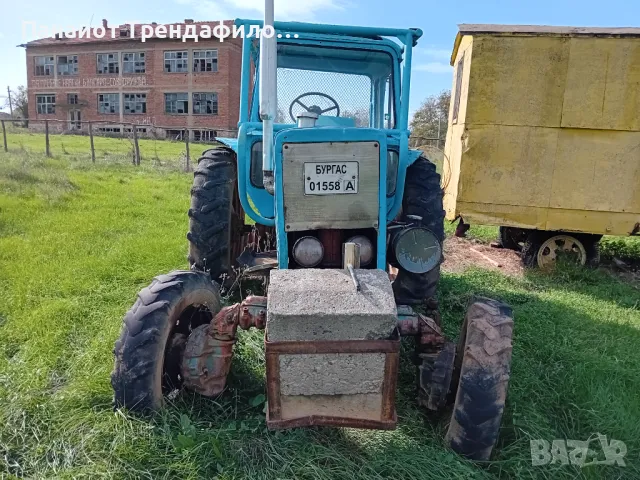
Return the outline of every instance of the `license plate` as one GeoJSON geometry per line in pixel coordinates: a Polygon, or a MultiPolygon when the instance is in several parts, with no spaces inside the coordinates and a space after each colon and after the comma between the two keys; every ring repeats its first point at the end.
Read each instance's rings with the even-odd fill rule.
{"type": "Polygon", "coordinates": [[[304,173],[305,195],[358,194],[358,162],[354,161],[348,162],[312,162],[304,163],[304,173]]]}

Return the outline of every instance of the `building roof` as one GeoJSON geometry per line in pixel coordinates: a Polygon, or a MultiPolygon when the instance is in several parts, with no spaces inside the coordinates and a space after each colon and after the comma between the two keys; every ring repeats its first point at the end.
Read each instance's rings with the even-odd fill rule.
{"type": "Polygon", "coordinates": [[[485,33],[510,34],[564,36],[577,36],[581,35],[594,36],[640,36],[640,28],[634,27],[582,27],[560,26],[532,25],[504,25],[482,24],[459,24],[459,32],[464,35],[467,34],[471,35],[485,33]]]}
{"type": "MultiPolygon", "coordinates": [[[[108,29],[103,37],[100,38],[93,36],[93,29],[101,26],[92,27],[88,29],[89,35],[82,38],[78,38],[78,32],[76,32],[75,38],[70,38],[63,35],[52,37],[48,37],[31,41],[21,46],[28,47],[32,47],[56,45],[73,45],[124,41],[131,40],[130,31],[130,26],[126,24],[115,26],[115,37],[111,37],[110,30],[112,26],[108,24],[108,29]]],[[[140,41],[142,33],[143,26],[148,25],[154,28],[153,35],[147,39],[153,39],[160,38],[155,36],[155,27],[163,25],[166,27],[166,39],[173,40],[168,38],[170,26],[174,26],[196,25],[196,33],[200,34],[202,26],[208,25],[212,29],[218,25],[221,21],[195,21],[187,19],[183,22],[164,24],[151,23],[143,24],[136,24],[134,27],[134,40],[140,41]]],[[[233,20],[223,20],[222,23],[232,29],[234,22],[233,20]]],[[[103,20],[102,26],[107,25],[107,21],[103,20]]],[[[180,30],[184,34],[184,27],[180,30]]]]}
{"type": "Polygon", "coordinates": [[[561,26],[531,25],[507,25],[485,24],[458,24],[459,31],[456,37],[450,63],[454,65],[460,43],[463,36],[468,35],[480,35],[485,34],[490,35],[513,36],[521,35],[524,36],[561,36],[576,37],[580,36],[615,37],[640,37],[640,28],[636,27],[583,27],[561,26]]]}

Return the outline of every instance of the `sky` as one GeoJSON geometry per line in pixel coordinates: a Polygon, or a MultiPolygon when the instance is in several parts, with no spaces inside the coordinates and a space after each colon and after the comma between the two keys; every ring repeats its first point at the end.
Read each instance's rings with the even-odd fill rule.
{"type": "MultiPolygon", "coordinates": [[[[405,0],[275,0],[275,20],[305,21],[321,23],[405,28],[418,27],[425,32],[414,52],[410,112],[415,111],[426,97],[451,88],[452,74],[449,59],[459,23],[532,24],[550,25],[640,27],[640,2],[636,0],[465,0],[452,1],[405,0]]],[[[0,106],[4,103],[7,85],[13,88],[26,83],[25,49],[15,46],[33,39],[30,27],[23,29],[23,21],[48,26],[98,26],[105,17],[111,26],[136,20],[140,23],[169,23],[191,18],[198,20],[212,20],[240,18],[261,18],[265,0],[159,0],[136,2],[128,0],[111,0],[107,2],[92,2],[84,0],[23,0],[11,5],[10,13],[0,17],[0,106]]],[[[0,0],[5,7],[9,5],[9,0],[0,0]]]]}

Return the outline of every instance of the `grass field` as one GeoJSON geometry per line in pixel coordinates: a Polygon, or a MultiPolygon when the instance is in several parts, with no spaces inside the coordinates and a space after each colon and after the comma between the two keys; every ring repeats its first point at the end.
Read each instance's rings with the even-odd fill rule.
{"type": "MultiPolygon", "coordinates": [[[[170,164],[179,164],[185,167],[186,151],[185,143],[181,141],[156,140],[140,137],[139,144],[141,163],[159,166],[170,164]]],[[[64,158],[81,163],[91,162],[90,137],[85,135],[52,134],[50,136],[50,151],[54,157],[64,158]]],[[[133,139],[125,137],[107,137],[95,135],[94,140],[96,163],[125,163],[132,162],[134,151],[133,139]]],[[[27,152],[37,155],[45,153],[45,135],[41,133],[31,133],[22,128],[16,128],[6,122],[8,150],[12,153],[23,153],[27,152]]],[[[208,148],[205,144],[190,144],[190,155],[196,157],[203,149],[208,148]]]]}
{"type": "MultiPolygon", "coordinates": [[[[443,275],[439,293],[447,333],[456,337],[468,298],[477,293],[502,299],[514,306],[515,334],[512,379],[499,443],[492,462],[482,465],[465,461],[445,448],[442,438],[447,424],[447,414],[429,418],[414,405],[414,371],[406,356],[401,366],[398,397],[399,429],[389,432],[318,428],[273,433],[265,430],[263,409],[264,367],[260,332],[243,334],[238,342],[228,390],[214,400],[183,392],[160,416],[146,421],[112,410],[109,377],[113,361],[112,350],[124,313],[134,301],[136,292],[158,274],[186,266],[186,230],[191,176],[170,162],[161,168],[144,161],[141,167],[115,162],[91,163],[60,153],[50,160],[22,149],[0,154],[0,478],[211,478],[346,479],[383,478],[405,479],[530,478],[565,479],[640,478],[640,290],[601,271],[565,270],[549,276],[532,273],[521,279],[481,270],[443,275]],[[598,433],[626,442],[626,466],[531,466],[530,439],[595,439],[598,433]]],[[[598,460],[605,459],[596,439],[591,446],[598,460]]],[[[478,236],[491,237],[491,229],[478,236]]]]}

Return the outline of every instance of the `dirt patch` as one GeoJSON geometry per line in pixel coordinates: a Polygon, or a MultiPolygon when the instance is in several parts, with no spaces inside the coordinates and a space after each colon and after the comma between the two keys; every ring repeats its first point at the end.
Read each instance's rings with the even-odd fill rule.
{"type": "Polygon", "coordinates": [[[524,273],[524,268],[519,254],[512,250],[495,248],[472,239],[468,239],[451,236],[445,239],[444,246],[444,252],[445,260],[442,266],[442,271],[453,273],[460,273],[472,267],[476,267],[499,271],[507,275],[521,277],[524,273]]]}

